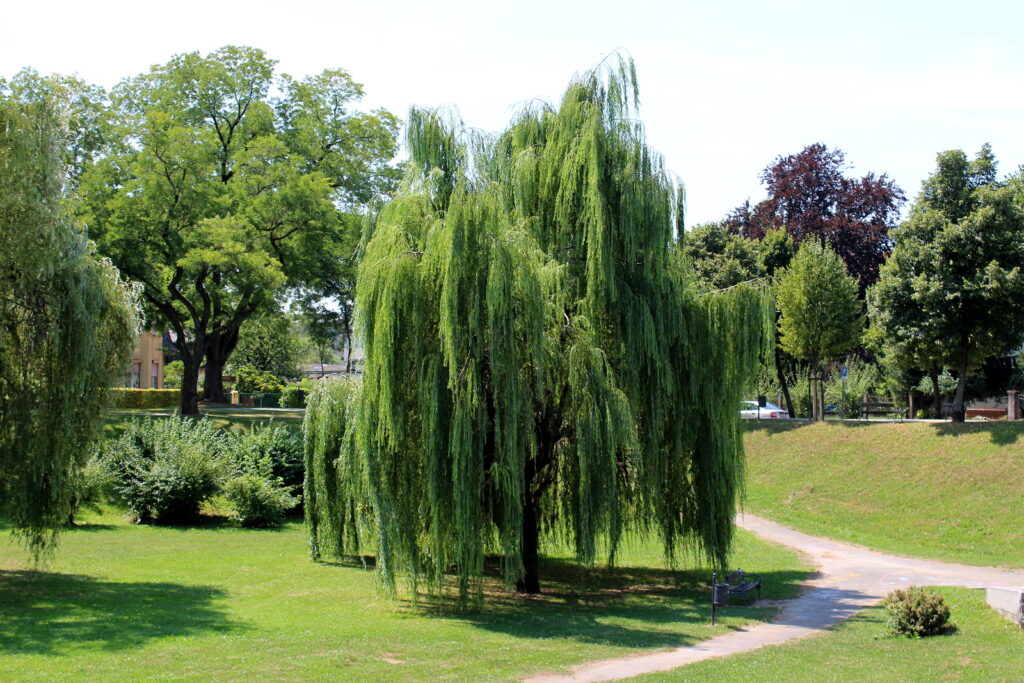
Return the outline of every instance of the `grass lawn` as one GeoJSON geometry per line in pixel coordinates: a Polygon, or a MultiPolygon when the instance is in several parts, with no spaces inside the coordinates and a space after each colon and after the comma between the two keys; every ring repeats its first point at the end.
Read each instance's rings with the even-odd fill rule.
{"type": "Polygon", "coordinates": [[[985,565],[1024,566],[1024,525],[1020,524],[1024,506],[1024,423],[951,424],[947,423],[869,423],[838,422],[816,423],[748,423],[745,440],[748,462],[746,510],[798,529],[891,552],[985,565]]]}
{"type": "Polygon", "coordinates": [[[631,679],[648,683],[666,683],[674,681],[720,681],[734,683],[761,681],[1020,681],[1024,675],[1024,632],[986,606],[983,591],[953,588],[938,588],[950,606],[956,630],[950,634],[914,640],[886,635],[884,609],[873,608],[820,635],[725,658],[700,662],[671,672],[631,679]]]}
{"type": "MultiPolygon", "coordinates": [[[[217,428],[229,428],[234,429],[271,421],[291,426],[301,427],[305,413],[303,409],[287,410],[269,410],[253,408],[239,408],[235,407],[213,408],[202,408],[203,416],[208,417],[217,428]]],[[[123,428],[123,424],[132,418],[145,417],[165,417],[173,414],[173,409],[160,408],[156,409],[123,409],[109,411],[102,422],[105,436],[116,436],[123,428]]]]}
{"type": "MultiPolygon", "coordinates": [[[[64,534],[55,559],[45,572],[31,572],[24,552],[0,531],[0,680],[159,680],[177,678],[216,680],[508,680],[594,659],[693,643],[772,615],[768,608],[729,608],[716,628],[708,626],[708,570],[666,571],[654,546],[636,545],[621,553],[623,568],[585,573],[563,557],[547,558],[542,568],[546,595],[528,599],[490,592],[484,610],[461,614],[443,604],[389,600],[376,592],[374,573],[357,566],[309,562],[303,526],[295,521],[278,531],[242,530],[220,523],[182,529],[128,525],[119,511],[107,508],[102,514],[83,514],[83,526],[64,534]]],[[[767,598],[792,597],[806,570],[794,553],[741,532],[733,565],[764,574],[767,598]]]]}

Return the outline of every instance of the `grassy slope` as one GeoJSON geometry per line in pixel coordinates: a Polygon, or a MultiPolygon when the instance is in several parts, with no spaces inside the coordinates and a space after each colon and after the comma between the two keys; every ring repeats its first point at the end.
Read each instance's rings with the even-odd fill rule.
{"type": "MultiPolygon", "coordinates": [[[[85,515],[86,525],[63,535],[57,557],[44,573],[29,572],[23,551],[0,538],[0,680],[157,680],[182,677],[212,680],[320,679],[375,680],[506,680],[593,659],[692,643],[771,615],[770,609],[729,608],[721,626],[709,627],[705,570],[674,574],[663,569],[655,548],[635,547],[622,554],[624,570],[596,570],[581,587],[579,568],[565,560],[549,559],[545,565],[547,595],[540,599],[516,599],[497,592],[483,611],[459,614],[442,606],[389,600],[376,593],[374,574],[359,567],[312,563],[307,559],[305,533],[298,522],[277,531],[240,530],[226,526],[162,528],[127,525],[119,513],[108,509],[103,515],[85,515]]],[[[792,552],[741,534],[735,564],[765,574],[768,597],[792,597],[805,570],[792,552]]]]}
{"type": "Polygon", "coordinates": [[[1021,660],[1024,649],[1024,631],[999,616],[985,604],[983,591],[951,588],[939,588],[950,606],[957,629],[951,634],[916,640],[886,636],[884,611],[877,606],[821,635],[721,659],[701,662],[671,672],[634,679],[638,681],[665,683],[672,681],[725,681],[732,683],[763,681],[935,681],[943,680],[1021,681],[1021,660]]]}
{"type": "Polygon", "coordinates": [[[747,510],[799,529],[892,552],[987,565],[1024,566],[1024,428],[1022,423],[977,424],[883,423],[766,424],[749,424],[745,440],[748,459],[747,510]]]}

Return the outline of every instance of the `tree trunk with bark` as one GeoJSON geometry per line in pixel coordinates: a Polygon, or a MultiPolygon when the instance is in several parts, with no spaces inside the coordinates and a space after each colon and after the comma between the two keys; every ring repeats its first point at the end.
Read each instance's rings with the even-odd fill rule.
{"type": "Polygon", "coordinates": [[[962,342],[957,369],[959,374],[956,391],[953,402],[952,421],[961,423],[965,421],[965,395],[968,366],[968,355],[966,344],[962,342]]]}
{"type": "Polygon", "coordinates": [[[523,578],[517,582],[517,591],[529,594],[536,594],[541,592],[539,578],[539,526],[537,505],[532,495],[527,494],[523,510],[522,543],[522,556],[524,571],[523,578]]]}
{"type": "Polygon", "coordinates": [[[932,396],[933,402],[932,413],[934,419],[942,419],[942,401],[939,383],[939,369],[933,365],[929,372],[929,376],[932,386],[932,396]]]}

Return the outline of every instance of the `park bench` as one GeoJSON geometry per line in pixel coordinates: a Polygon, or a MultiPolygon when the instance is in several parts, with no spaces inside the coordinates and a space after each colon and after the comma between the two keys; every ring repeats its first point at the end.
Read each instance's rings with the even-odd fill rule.
{"type": "Polygon", "coordinates": [[[869,416],[873,415],[885,417],[894,416],[898,419],[903,419],[904,415],[903,409],[897,407],[893,402],[871,401],[865,401],[860,404],[861,419],[866,420],[869,416]]]}
{"type": "Polygon", "coordinates": [[[741,568],[727,574],[722,582],[718,582],[717,573],[712,573],[712,601],[711,624],[715,624],[716,610],[728,605],[730,596],[745,596],[755,589],[759,600],[761,593],[761,578],[759,574],[747,574],[741,568]]]}

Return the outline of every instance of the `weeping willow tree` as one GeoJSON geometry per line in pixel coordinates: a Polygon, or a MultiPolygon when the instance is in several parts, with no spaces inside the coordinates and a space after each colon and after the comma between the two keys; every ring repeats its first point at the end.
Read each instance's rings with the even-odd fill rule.
{"type": "Polygon", "coordinates": [[[373,552],[384,585],[393,590],[397,572],[439,588],[453,571],[462,601],[479,593],[486,554],[499,555],[507,586],[539,592],[538,553],[542,541],[570,542],[580,562],[613,561],[624,534],[658,535],[670,559],[687,549],[715,563],[724,564],[732,540],[734,515],[744,473],[737,405],[773,338],[772,307],[762,292],[742,287],[698,297],[678,247],[682,236],[682,193],[646,142],[636,115],[638,94],[632,62],[621,60],[574,78],[558,107],[535,105],[523,110],[503,133],[491,137],[467,131],[451,115],[416,108],[410,112],[407,143],[412,158],[403,190],[368,222],[356,291],[357,323],[366,354],[362,383],[328,382],[313,398],[307,411],[307,510],[313,556],[373,552]]]}
{"type": "Polygon", "coordinates": [[[120,281],[118,272],[107,260],[99,259],[79,229],[69,220],[63,206],[67,129],[58,97],[27,101],[0,94],[0,510],[37,558],[52,548],[57,532],[69,518],[75,478],[88,453],[88,443],[97,429],[105,391],[112,378],[125,372],[138,332],[138,303],[135,290],[120,281]]]}

